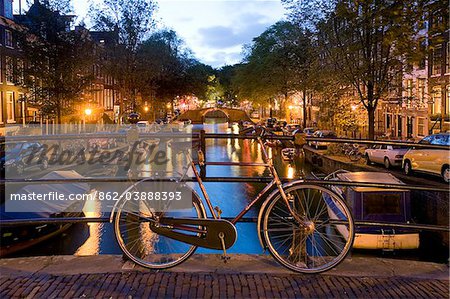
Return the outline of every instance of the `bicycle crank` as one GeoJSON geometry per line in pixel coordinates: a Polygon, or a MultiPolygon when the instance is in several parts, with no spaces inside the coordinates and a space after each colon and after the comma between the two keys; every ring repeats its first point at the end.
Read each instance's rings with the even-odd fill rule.
{"type": "Polygon", "coordinates": [[[161,218],[158,222],[152,223],[154,222],[149,223],[151,230],[160,235],[189,244],[210,249],[222,250],[230,248],[235,242],[237,238],[237,234],[235,226],[229,221],[221,219],[208,219],[186,218],[161,218]]]}

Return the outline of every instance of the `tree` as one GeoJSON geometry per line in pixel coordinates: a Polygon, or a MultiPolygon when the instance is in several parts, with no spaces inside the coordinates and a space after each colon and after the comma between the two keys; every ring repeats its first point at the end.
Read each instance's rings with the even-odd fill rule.
{"type": "Polygon", "coordinates": [[[188,95],[194,95],[205,100],[208,88],[208,77],[214,73],[212,68],[201,63],[194,59],[191,52],[173,30],[162,30],[153,33],[150,37],[141,44],[137,53],[138,66],[137,71],[140,75],[140,79],[141,93],[165,103],[170,102],[176,98],[188,95]]]}
{"type": "MultiPolygon", "coordinates": [[[[46,7],[53,11],[55,11],[63,14],[67,14],[73,11],[72,0],[41,0],[41,3],[46,7]]],[[[33,1],[36,2],[35,0],[27,0],[28,7],[29,6],[31,6],[33,1]]]]}
{"type": "Polygon", "coordinates": [[[237,69],[236,65],[232,66],[225,66],[221,68],[218,72],[218,79],[223,90],[223,95],[224,101],[230,105],[230,107],[236,106],[238,104],[238,100],[237,96],[238,92],[238,88],[233,84],[233,78],[236,74],[236,69],[237,69]]]}
{"type": "Polygon", "coordinates": [[[16,80],[16,84],[23,86],[29,90],[28,101],[41,107],[43,114],[57,116],[57,122],[61,123],[63,116],[71,111],[73,104],[80,99],[84,89],[90,84],[92,77],[90,72],[94,58],[94,44],[90,39],[88,34],[85,30],[72,31],[67,29],[72,18],[53,11],[44,4],[38,4],[21,20],[28,28],[18,33],[18,41],[25,61],[18,63],[16,80]]]}
{"type": "Polygon", "coordinates": [[[309,72],[312,60],[310,40],[304,30],[298,26],[290,22],[284,21],[280,21],[267,29],[267,30],[253,40],[253,44],[248,48],[245,63],[237,68],[235,81],[239,88],[240,97],[261,103],[276,97],[281,98],[281,111],[284,113],[285,104],[291,94],[299,90],[303,90],[306,98],[306,91],[308,83],[309,72]]]}
{"type": "MultiPolygon", "coordinates": [[[[325,65],[341,75],[341,84],[345,86],[353,86],[357,92],[360,100],[368,115],[368,134],[370,139],[374,139],[375,113],[379,100],[389,92],[398,77],[408,70],[407,66],[417,60],[418,56],[414,54],[420,52],[417,37],[418,30],[422,27],[422,5],[417,1],[373,0],[342,0],[332,1],[322,0],[314,3],[323,4],[328,9],[334,4],[336,4],[332,12],[322,10],[325,19],[316,20],[315,29],[316,37],[323,55],[325,65]]],[[[295,16],[300,17],[310,12],[307,7],[296,6],[295,16]]]]}
{"type": "Polygon", "coordinates": [[[116,78],[118,86],[122,96],[120,100],[121,113],[124,113],[125,107],[124,98],[128,101],[129,109],[134,110],[136,107],[136,99],[140,86],[139,86],[141,74],[138,73],[138,67],[137,54],[140,45],[149,34],[154,26],[154,13],[156,9],[156,3],[152,0],[104,0],[91,5],[90,10],[90,16],[94,29],[105,31],[116,32],[118,36],[118,43],[107,50],[109,59],[105,61],[104,70],[116,78]]]}

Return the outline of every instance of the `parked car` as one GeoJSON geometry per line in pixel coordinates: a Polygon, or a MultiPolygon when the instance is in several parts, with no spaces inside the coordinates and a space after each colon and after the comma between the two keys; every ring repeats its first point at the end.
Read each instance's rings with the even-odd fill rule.
{"type": "Polygon", "coordinates": [[[301,131],[301,125],[297,124],[288,124],[283,130],[285,134],[289,135],[293,135],[295,131],[301,131]]]}
{"type": "Polygon", "coordinates": [[[273,128],[275,125],[277,121],[277,119],[275,118],[270,118],[266,120],[266,127],[269,128],[273,128]]]}
{"type": "Polygon", "coordinates": [[[303,128],[298,128],[293,131],[292,130],[292,135],[298,134],[302,134],[305,137],[312,137],[312,136],[315,131],[316,130],[312,128],[308,128],[302,129],[303,128]]]}
{"type": "Polygon", "coordinates": [[[317,129],[310,127],[306,127],[308,128],[303,129],[303,133],[305,134],[305,137],[312,137],[314,133],[316,130],[317,129]]]}
{"type": "Polygon", "coordinates": [[[7,173],[10,171],[14,172],[20,175],[24,173],[27,170],[36,169],[41,168],[39,169],[44,170],[48,168],[48,157],[46,156],[42,157],[42,151],[44,148],[41,143],[37,142],[21,142],[13,144],[6,146],[5,154],[1,158],[0,162],[2,167],[7,173]]]}
{"type": "Polygon", "coordinates": [[[376,163],[383,164],[386,169],[388,169],[392,166],[401,166],[403,157],[408,150],[408,148],[404,146],[392,145],[376,145],[371,148],[365,150],[365,156],[367,164],[376,163]]]}
{"type": "MultiPolygon", "coordinates": [[[[313,133],[312,137],[319,138],[335,138],[337,137],[335,133],[333,131],[325,130],[318,130],[313,133]]],[[[331,144],[329,142],[313,141],[309,143],[311,144],[310,145],[316,147],[314,148],[318,149],[321,147],[329,147],[327,146],[331,144]]]]}
{"type": "MultiPolygon", "coordinates": [[[[402,164],[405,174],[410,175],[415,171],[428,173],[441,176],[446,183],[450,182],[450,172],[449,167],[450,153],[449,148],[437,149],[425,149],[412,147],[404,156],[402,164]]],[[[441,133],[428,136],[422,139],[418,144],[426,144],[437,145],[450,146],[450,133],[441,133]]]]}
{"type": "Polygon", "coordinates": [[[137,121],[137,125],[136,123],[138,129],[140,133],[144,133],[148,132],[149,126],[149,122],[147,121],[139,121],[138,123],[137,121]]]}

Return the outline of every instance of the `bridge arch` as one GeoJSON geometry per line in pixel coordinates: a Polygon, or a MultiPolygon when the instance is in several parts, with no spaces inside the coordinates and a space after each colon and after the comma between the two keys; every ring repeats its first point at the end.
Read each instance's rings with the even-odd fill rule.
{"type": "Polygon", "coordinates": [[[218,116],[226,117],[228,122],[232,122],[247,121],[252,122],[251,118],[248,115],[245,111],[239,109],[225,108],[218,108],[215,107],[211,108],[204,108],[193,110],[189,110],[184,112],[176,118],[181,121],[188,120],[195,124],[200,124],[204,122],[206,116],[211,115],[212,117],[215,112],[217,117],[218,116]]]}
{"type": "Polygon", "coordinates": [[[223,110],[219,108],[210,108],[202,112],[202,121],[205,122],[206,118],[217,118],[226,119],[227,122],[231,121],[230,120],[229,114],[227,113],[223,110]]]}

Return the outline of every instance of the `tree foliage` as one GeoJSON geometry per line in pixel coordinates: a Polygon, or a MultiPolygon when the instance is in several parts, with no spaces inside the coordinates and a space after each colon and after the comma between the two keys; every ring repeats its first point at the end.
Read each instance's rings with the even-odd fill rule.
{"type": "MultiPolygon", "coordinates": [[[[316,8],[322,6],[322,14],[325,18],[318,18],[315,27],[316,38],[322,55],[322,66],[331,69],[341,75],[340,83],[345,86],[352,86],[357,92],[361,102],[368,112],[369,138],[374,138],[374,114],[380,99],[387,95],[401,74],[408,71],[407,66],[417,61],[420,56],[418,37],[418,32],[422,26],[423,17],[423,5],[418,1],[374,0],[340,0],[334,1],[325,0],[321,1],[312,1],[316,8]],[[330,13],[329,7],[335,7],[330,13]]],[[[307,6],[294,6],[292,8],[295,19],[312,13],[307,6]]]]}
{"type": "Polygon", "coordinates": [[[291,94],[300,90],[306,90],[310,83],[310,69],[314,58],[313,54],[311,40],[308,35],[308,32],[295,24],[285,21],[280,21],[269,28],[258,37],[254,38],[253,42],[247,49],[248,53],[243,64],[237,67],[234,83],[238,90],[240,97],[261,103],[267,102],[269,99],[277,97],[281,99],[281,110],[284,111],[284,104],[291,94]]]}
{"type": "Polygon", "coordinates": [[[28,102],[41,106],[42,112],[47,115],[54,116],[61,122],[62,116],[70,112],[75,102],[80,99],[84,89],[90,84],[92,78],[91,69],[94,59],[94,44],[85,30],[75,31],[67,30],[67,17],[54,12],[49,7],[42,5],[38,14],[28,14],[26,20],[28,29],[18,33],[18,41],[24,60],[16,67],[16,84],[26,87],[29,91],[28,102]]]}
{"type": "Polygon", "coordinates": [[[176,34],[173,30],[161,30],[154,33],[140,45],[137,56],[138,64],[137,72],[141,81],[141,92],[145,95],[149,95],[159,100],[166,102],[173,100],[176,96],[190,95],[194,95],[200,98],[205,98],[207,93],[208,78],[213,72],[212,68],[201,63],[194,59],[189,49],[187,49],[184,43],[176,34]]]}
{"type": "Polygon", "coordinates": [[[121,93],[120,104],[122,113],[127,109],[135,110],[137,97],[141,82],[138,70],[138,64],[137,53],[141,44],[145,38],[149,36],[151,31],[154,26],[154,14],[156,7],[155,1],[149,0],[103,0],[91,5],[89,14],[95,30],[114,32],[117,36],[117,42],[106,49],[108,58],[104,62],[103,68],[116,79],[117,85],[121,93]]]}

